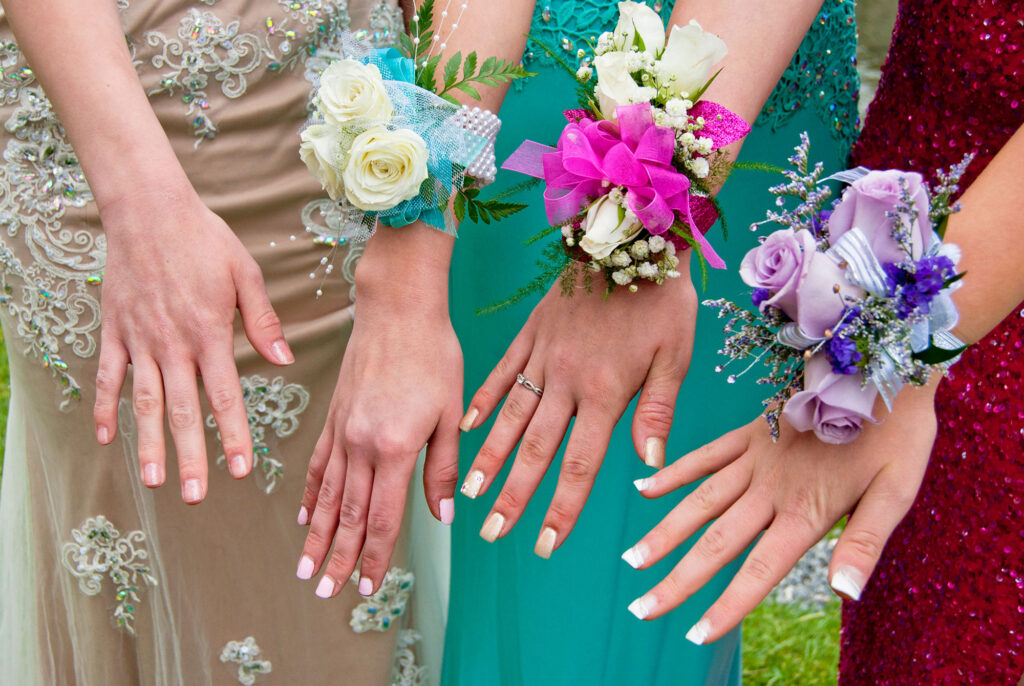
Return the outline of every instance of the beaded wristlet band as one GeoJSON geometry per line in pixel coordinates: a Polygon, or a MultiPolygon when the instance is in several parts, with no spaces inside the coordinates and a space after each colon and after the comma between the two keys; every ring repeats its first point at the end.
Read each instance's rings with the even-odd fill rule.
{"type": "Polygon", "coordinates": [[[482,187],[493,183],[497,173],[495,149],[495,143],[501,127],[501,121],[499,117],[488,110],[476,107],[462,106],[457,115],[457,123],[465,130],[484,139],[486,142],[483,148],[466,170],[466,175],[474,179],[473,187],[482,187]]]}

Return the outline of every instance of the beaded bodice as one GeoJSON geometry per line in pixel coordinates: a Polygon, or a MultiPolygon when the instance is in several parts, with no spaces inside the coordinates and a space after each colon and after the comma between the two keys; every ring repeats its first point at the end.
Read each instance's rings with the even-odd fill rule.
{"type": "MultiPolygon", "coordinates": [[[[799,49],[766,104],[756,124],[776,129],[786,123],[796,112],[809,108],[813,109],[837,139],[848,145],[852,144],[857,135],[859,124],[857,105],[860,83],[856,67],[856,31],[854,0],[826,0],[799,49]]],[[[605,0],[538,0],[530,36],[563,54],[567,63],[574,64],[580,46],[596,45],[598,34],[615,26],[618,14],[618,3],[605,0]]],[[[555,62],[544,50],[528,47],[525,61],[528,66],[551,65],[555,62]]],[[[655,0],[651,5],[667,22],[675,1],[655,0]]]]}

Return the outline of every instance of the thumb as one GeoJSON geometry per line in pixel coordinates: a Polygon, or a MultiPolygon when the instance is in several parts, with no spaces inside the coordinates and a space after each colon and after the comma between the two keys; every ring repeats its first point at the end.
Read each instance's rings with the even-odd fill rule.
{"type": "Polygon", "coordinates": [[[449,526],[454,518],[454,496],[459,475],[458,452],[461,433],[459,427],[461,413],[460,408],[455,407],[444,413],[427,446],[423,472],[424,489],[428,507],[437,519],[449,526]]]}
{"type": "Polygon", "coordinates": [[[235,278],[238,308],[241,314],[244,329],[250,342],[256,351],[271,363],[283,366],[293,364],[294,356],[285,339],[279,318],[271,305],[259,267],[252,263],[242,268],[235,278]]]}
{"type": "Polygon", "coordinates": [[[656,353],[644,384],[633,416],[632,435],[637,454],[648,466],[658,469],[664,467],[666,444],[673,420],[675,406],[685,372],[672,352],[662,349],[656,353]]]}

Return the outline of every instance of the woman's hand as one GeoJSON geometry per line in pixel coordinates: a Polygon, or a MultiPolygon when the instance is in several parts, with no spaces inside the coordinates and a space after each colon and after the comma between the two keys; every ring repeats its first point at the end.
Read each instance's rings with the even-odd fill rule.
{"type": "Polygon", "coordinates": [[[154,489],[165,481],[164,417],[166,413],[177,452],[182,498],[191,505],[206,497],[208,470],[204,427],[196,376],[201,376],[218,427],[229,471],[237,479],[250,472],[253,458],[250,430],[233,353],[233,324],[236,308],[240,311],[247,336],[256,350],[273,364],[286,365],[294,361],[264,287],[260,269],[228,226],[205,206],[189,185],[178,190],[140,191],[101,206],[101,218],[107,238],[108,254],[102,289],[102,330],[94,417],[99,443],[110,444],[116,432],[118,401],[129,363],[133,371],[133,407],[138,428],[138,452],[143,484],[154,489]]]}
{"type": "Polygon", "coordinates": [[[655,619],[683,603],[764,532],[723,594],[686,636],[696,644],[715,640],[730,631],[765,597],[806,552],[849,512],[853,513],[833,552],[829,580],[835,592],[857,601],[880,556],[887,540],[912,505],[924,476],[936,432],[933,383],[925,388],[906,388],[895,400],[893,412],[883,423],[866,427],[858,439],[844,445],[826,445],[809,432],[799,434],[783,421],[780,441],[773,443],[762,417],[683,457],[664,470],[635,484],[645,497],[658,497],[712,474],[623,557],[633,568],[644,569],[659,561],[710,522],[715,520],[665,579],[628,607],[639,619],[655,619]]]}
{"type": "Polygon", "coordinates": [[[425,495],[432,514],[447,525],[454,517],[454,491],[458,476],[458,424],[462,409],[463,355],[449,318],[446,287],[452,238],[423,225],[398,229],[378,228],[356,270],[357,312],[325,426],[311,459],[298,523],[311,523],[296,575],[303,580],[325,568],[316,592],[321,597],[334,597],[348,580],[361,556],[359,592],[368,596],[383,583],[402,523],[408,485],[421,449],[429,443],[424,470],[425,495]],[[404,267],[395,254],[415,240],[427,242],[404,267]],[[333,555],[323,565],[333,542],[333,555]]]}
{"type": "Polygon", "coordinates": [[[685,258],[680,265],[682,276],[658,286],[643,284],[637,294],[618,289],[605,300],[600,283],[588,294],[580,285],[570,298],[563,295],[557,282],[532,312],[530,318],[474,398],[461,427],[466,431],[486,420],[504,396],[508,396],[461,489],[470,498],[488,489],[517,443],[521,443],[514,466],[480,532],[490,542],[508,533],[518,520],[559,449],[573,416],[577,418],[564,456],[559,482],[534,551],[545,559],[568,537],[586,501],[603,460],[613,429],[634,396],[643,387],[632,424],[635,448],[649,466],[661,467],[678,391],[690,365],[697,303],[685,258]],[[516,381],[519,373],[544,391],[542,397],[516,381]]]}

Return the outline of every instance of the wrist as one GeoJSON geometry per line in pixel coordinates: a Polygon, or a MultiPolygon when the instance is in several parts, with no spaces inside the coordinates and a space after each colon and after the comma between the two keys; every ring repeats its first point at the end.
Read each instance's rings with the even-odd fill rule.
{"type": "Polygon", "coordinates": [[[368,242],[355,271],[355,281],[357,296],[361,305],[368,304],[375,310],[379,306],[387,312],[400,312],[448,315],[448,280],[454,238],[419,222],[397,229],[380,225],[368,242]]]}

